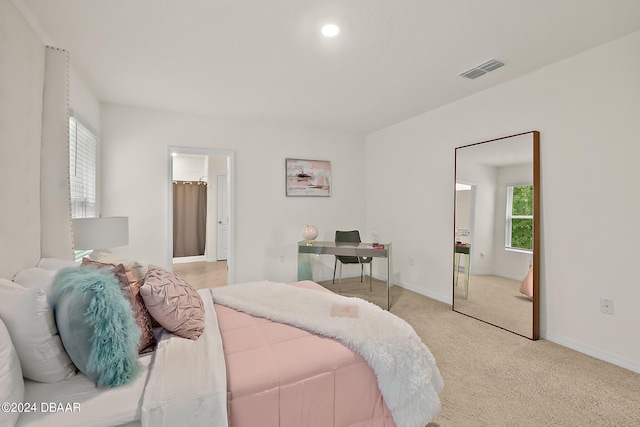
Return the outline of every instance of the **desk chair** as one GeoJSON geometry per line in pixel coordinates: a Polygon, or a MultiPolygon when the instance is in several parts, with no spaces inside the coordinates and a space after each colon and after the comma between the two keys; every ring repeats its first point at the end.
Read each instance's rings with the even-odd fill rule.
{"type": "MultiPolygon", "coordinates": [[[[337,263],[340,260],[339,291],[340,292],[342,273],[342,264],[360,264],[361,268],[361,284],[363,281],[364,264],[369,264],[370,286],[370,292],[372,289],[372,257],[346,256],[336,255],[334,265],[333,282],[335,285],[335,279],[337,263]]],[[[353,243],[357,244],[361,243],[360,235],[358,230],[354,230],[350,231],[336,231],[335,236],[335,243],[353,243]]]]}

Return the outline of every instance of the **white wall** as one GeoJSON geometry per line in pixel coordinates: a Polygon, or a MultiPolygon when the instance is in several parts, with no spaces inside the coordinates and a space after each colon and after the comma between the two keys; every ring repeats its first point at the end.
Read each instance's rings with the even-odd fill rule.
{"type": "MultiPolygon", "coordinates": [[[[96,135],[100,136],[101,129],[100,116],[100,102],[90,88],[86,84],[82,77],[76,71],[72,65],[70,68],[70,104],[75,116],[79,117],[85,125],[89,127],[96,135]]],[[[73,54],[70,52],[70,61],[73,65],[73,54]]]]}
{"type": "Polygon", "coordinates": [[[541,132],[541,323],[542,337],[640,372],[640,344],[638,328],[640,324],[640,276],[624,266],[623,259],[640,259],[640,226],[640,198],[635,188],[640,179],[637,163],[640,156],[640,86],[637,72],[640,68],[640,33],[635,33],[499,86],[367,136],[367,186],[368,228],[378,230],[394,242],[394,277],[409,287],[444,301],[451,301],[454,171],[454,147],[530,130],[541,132]],[[615,315],[600,313],[599,301],[602,297],[614,299],[615,315]],[[408,266],[409,256],[415,259],[414,266],[408,266]]]}
{"type": "MultiPolygon", "coordinates": [[[[232,177],[235,181],[235,247],[232,255],[236,272],[235,282],[258,280],[291,281],[297,278],[297,241],[302,240],[302,229],[307,224],[315,224],[320,232],[318,239],[333,240],[335,229],[365,228],[365,197],[363,186],[365,173],[364,140],[362,136],[344,133],[302,128],[220,120],[201,116],[187,115],[111,105],[102,105],[103,177],[103,202],[105,215],[128,215],[130,231],[129,256],[166,268],[168,227],[167,182],[168,146],[181,146],[235,151],[235,163],[232,177]],[[332,197],[285,197],[285,161],[287,157],[328,160],[332,162],[333,184],[332,197]]],[[[333,259],[326,261],[333,266],[333,259]]]]}
{"type": "Polygon", "coordinates": [[[173,157],[173,180],[186,181],[199,181],[202,177],[202,181],[209,182],[207,175],[208,175],[208,156],[198,155],[190,155],[178,154],[173,157]]]}
{"type": "Polygon", "coordinates": [[[11,279],[18,271],[35,265],[40,257],[40,157],[45,57],[45,47],[10,0],[0,0],[0,205],[0,277],[11,279]]]}

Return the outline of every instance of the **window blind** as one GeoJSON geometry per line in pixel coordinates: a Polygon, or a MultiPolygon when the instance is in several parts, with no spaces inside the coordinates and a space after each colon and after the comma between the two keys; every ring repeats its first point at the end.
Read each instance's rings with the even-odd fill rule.
{"type": "Polygon", "coordinates": [[[70,159],[69,163],[70,171],[70,186],[71,210],[72,218],[96,217],[96,205],[97,151],[97,146],[98,138],[75,117],[71,116],[69,120],[70,154],[70,159]]]}

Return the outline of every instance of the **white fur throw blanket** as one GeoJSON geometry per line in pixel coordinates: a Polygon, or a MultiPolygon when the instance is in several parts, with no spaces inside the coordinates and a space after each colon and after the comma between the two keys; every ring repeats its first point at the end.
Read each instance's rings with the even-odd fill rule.
{"type": "Polygon", "coordinates": [[[439,394],[443,387],[443,381],[432,354],[407,322],[375,305],[358,298],[349,298],[328,292],[266,281],[227,286],[211,290],[213,302],[256,316],[297,327],[321,335],[337,339],[349,348],[358,353],[368,362],[377,376],[379,388],[398,427],[423,427],[435,418],[440,409],[439,394]]]}

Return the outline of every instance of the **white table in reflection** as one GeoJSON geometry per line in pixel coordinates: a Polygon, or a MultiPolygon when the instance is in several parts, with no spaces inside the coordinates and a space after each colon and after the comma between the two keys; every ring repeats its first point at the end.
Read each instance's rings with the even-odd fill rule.
{"type": "Polygon", "coordinates": [[[455,286],[458,286],[458,281],[460,261],[460,256],[465,256],[466,260],[464,278],[464,299],[468,298],[469,275],[470,265],[470,244],[466,243],[456,243],[455,250],[455,257],[454,270],[455,274],[454,281],[455,286]]]}

